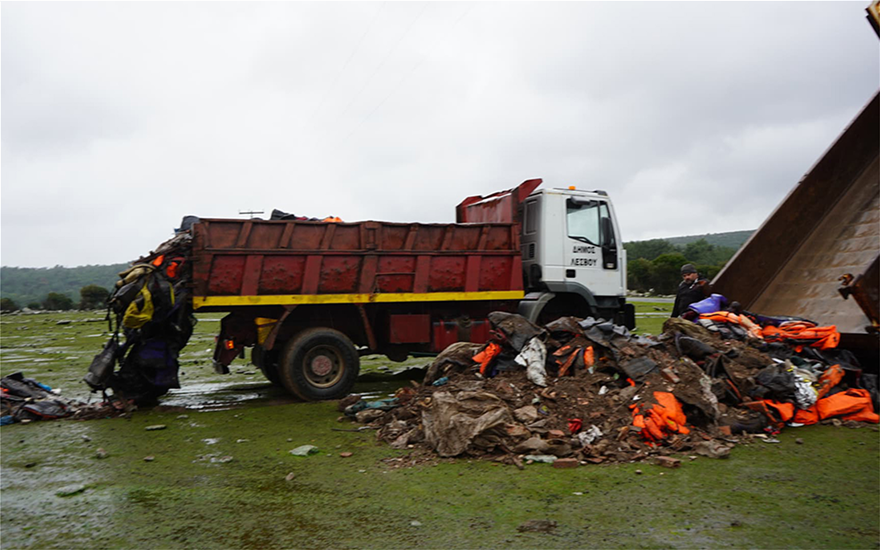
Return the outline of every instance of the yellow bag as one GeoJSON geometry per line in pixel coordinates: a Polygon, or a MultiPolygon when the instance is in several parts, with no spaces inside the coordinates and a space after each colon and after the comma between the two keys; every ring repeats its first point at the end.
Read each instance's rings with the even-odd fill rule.
{"type": "Polygon", "coordinates": [[[136,329],[141,327],[152,319],[154,312],[154,307],[151,294],[148,288],[149,279],[147,279],[135,298],[128,306],[125,312],[122,323],[125,328],[136,329]]]}

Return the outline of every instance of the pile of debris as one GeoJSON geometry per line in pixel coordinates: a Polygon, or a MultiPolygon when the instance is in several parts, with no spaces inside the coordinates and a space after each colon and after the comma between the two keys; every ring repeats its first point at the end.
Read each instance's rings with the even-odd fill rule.
{"type": "MultiPolygon", "coordinates": [[[[349,396],[338,404],[347,416],[378,430],[378,438],[396,448],[428,449],[441,457],[485,457],[521,466],[523,460],[567,464],[635,461],[676,452],[725,458],[742,434],[756,434],[768,441],[786,425],[795,426],[825,421],[877,423],[877,376],[863,373],[852,353],[832,348],[824,330],[814,340],[768,341],[748,330],[709,330],[725,316],[701,324],[678,318],[669,318],[660,337],[634,336],[625,328],[600,319],[564,317],[541,328],[514,314],[493,312],[489,317],[494,330],[488,344],[456,343],[440,354],[428,369],[423,383],[400,389],[393,398],[368,403],[358,396],[349,396]]],[[[771,321],[762,318],[775,335],[792,320],[771,321]]]]}
{"type": "Polygon", "coordinates": [[[120,416],[130,412],[106,402],[86,403],[73,399],[62,397],[58,391],[36,380],[26,377],[20,372],[16,372],[0,379],[0,425],[64,418],[72,418],[82,420],[120,416]]]}

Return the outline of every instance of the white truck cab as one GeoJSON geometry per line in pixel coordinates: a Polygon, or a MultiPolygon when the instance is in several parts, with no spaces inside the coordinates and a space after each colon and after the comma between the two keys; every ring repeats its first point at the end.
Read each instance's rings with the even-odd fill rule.
{"type": "Polygon", "coordinates": [[[566,189],[543,189],[532,192],[523,202],[521,239],[524,285],[526,295],[519,308],[520,313],[534,322],[566,315],[600,317],[631,328],[635,326],[633,306],[626,303],[626,256],[612,202],[605,191],[584,191],[571,187],[566,189]]]}

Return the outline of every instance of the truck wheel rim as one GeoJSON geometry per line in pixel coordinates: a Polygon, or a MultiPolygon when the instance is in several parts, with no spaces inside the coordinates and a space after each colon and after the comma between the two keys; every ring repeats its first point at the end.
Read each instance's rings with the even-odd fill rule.
{"type": "Polygon", "coordinates": [[[309,383],[314,386],[323,388],[330,387],[337,383],[342,377],[344,369],[342,356],[336,349],[326,346],[318,346],[309,351],[304,359],[305,372],[305,376],[309,383]]]}

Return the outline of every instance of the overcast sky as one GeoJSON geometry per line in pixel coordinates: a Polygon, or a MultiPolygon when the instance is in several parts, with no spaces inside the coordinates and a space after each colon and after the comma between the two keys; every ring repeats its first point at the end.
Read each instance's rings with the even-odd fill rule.
{"type": "Polygon", "coordinates": [[[865,18],[865,0],[853,2],[517,3],[395,2],[305,3],[4,3],[0,12],[2,167],[2,265],[29,267],[118,263],[133,260],[171,236],[183,216],[240,217],[238,211],[279,209],[304,216],[431,222],[454,222],[454,206],[467,196],[510,188],[529,178],[543,177],[545,187],[605,188],[613,199],[625,241],[757,228],[878,89],[879,41],[865,18]]]}

